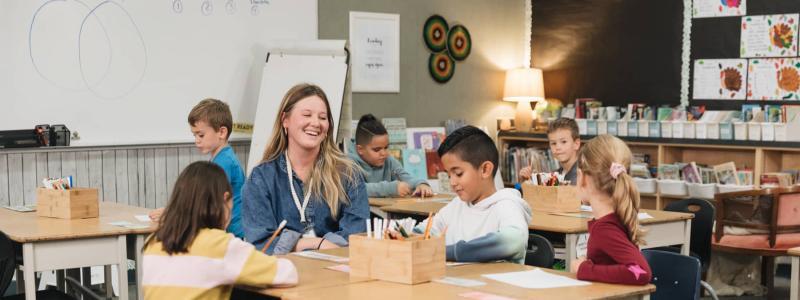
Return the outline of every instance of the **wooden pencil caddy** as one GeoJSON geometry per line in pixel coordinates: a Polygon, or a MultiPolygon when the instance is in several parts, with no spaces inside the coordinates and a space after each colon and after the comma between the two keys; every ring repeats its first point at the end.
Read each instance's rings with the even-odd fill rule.
{"type": "Polygon", "coordinates": [[[404,240],[376,239],[367,237],[362,234],[349,236],[350,278],[354,280],[365,278],[408,284],[415,284],[428,282],[434,279],[444,277],[446,264],[445,243],[444,237],[432,237],[426,241],[421,235],[410,237],[404,240]]]}
{"type": "Polygon", "coordinates": [[[37,188],[37,203],[36,212],[37,216],[67,219],[97,218],[99,215],[98,190],[95,188],[74,188],[67,190],[58,190],[42,188],[37,188]]]}
{"type": "Polygon", "coordinates": [[[546,212],[557,212],[561,213],[568,212],[580,212],[580,201],[577,197],[577,188],[574,186],[544,186],[531,184],[526,182],[522,184],[523,197],[530,206],[532,210],[546,212]]]}

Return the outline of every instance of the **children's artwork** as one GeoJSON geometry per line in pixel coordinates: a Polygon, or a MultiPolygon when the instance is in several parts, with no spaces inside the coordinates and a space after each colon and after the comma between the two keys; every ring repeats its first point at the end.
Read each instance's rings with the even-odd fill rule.
{"type": "Polygon", "coordinates": [[[717,184],[724,184],[739,185],[739,179],[737,175],[735,164],[734,162],[727,162],[713,167],[717,180],[717,184]]]}
{"type": "Polygon", "coordinates": [[[772,58],[770,59],[751,59],[749,64],[748,79],[747,85],[748,89],[748,99],[755,100],[800,100],[800,59],[794,58],[772,58]]]}
{"type": "Polygon", "coordinates": [[[407,128],[407,146],[414,149],[433,150],[437,150],[439,146],[444,139],[445,135],[445,128],[441,127],[431,127],[427,128],[407,128]]]}
{"type": "Polygon", "coordinates": [[[692,7],[692,17],[695,18],[715,17],[734,16],[742,16],[746,14],[746,0],[693,0],[692,7]]]}
{"type": "Polygon", "coordinates": [[[403,159],[403,167],[413,178],[418,179],[427,179],[428,175],[426,167],[426,161],[425,154],[424,150],[420,149],[406,149],[402,151],[403,159]]]}
{"type": "Polygon", "coordinates": [[[746,95],[745,90],[745,83],[747,68],[747,59],[697,59],[694,65],[693,90],[693,99],[729,99],[744,100],[746,95]]]}
{"type": "Polygon", "coordinates": [[[387,131],[389,138],[389,144],[401,144],[407,142],[406,129],[406,118],[383,118],[382,122],[387,131]]]}
{"type": "Polygon", "coordinates": [[[740,44],[741,48],[740,57],[791,57],[797,55],[798,39],[797,35],[798,31],[798,18],[799,14],[779,14],[777,15],[747,16],[742,18],[741,37],[740,44]]]}

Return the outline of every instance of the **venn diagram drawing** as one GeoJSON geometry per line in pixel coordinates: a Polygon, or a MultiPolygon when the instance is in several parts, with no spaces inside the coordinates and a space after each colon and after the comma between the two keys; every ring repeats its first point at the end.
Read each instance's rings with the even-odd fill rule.
{"type": "MultiPolygon", "coordinates": [[[[91,0],[48,0],[37,7],[31,18],[28,34],[28,53],[33,69],[42,79],[59,88],[73,92],[89,91],[96,96],[103,99],[123,99],[141,85],[148,68],[148,51],[147,44],[136,18],[124,5],[124,0],[110,0],[88,2],[91,0]]],[[[192,1],[202,14],[208,16],[214,14],[214,6],[211,0],[192,1]]],[[[268,0],[246,0],[250,5],[250,14],[258,16],[261,6],[269,4],[268,0]]],[[[168,0],[163,3],[170,5],[173,12],[180,15],[184,9],[184,0],[168,0]]],[[[224,2],[225,11],[229,14],[237,13],[237,4],[232,0],[217,0],[218,4],[224,2]]]]}

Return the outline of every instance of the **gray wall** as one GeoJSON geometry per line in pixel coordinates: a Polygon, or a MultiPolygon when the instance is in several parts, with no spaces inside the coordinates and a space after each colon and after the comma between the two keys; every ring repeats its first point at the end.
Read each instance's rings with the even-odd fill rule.
{"type": "Polygon", "coordinates": [[[463,119],[474,125],[487,126],[491,133],[495,133],[496,119],[500,117],[513,118],[515,105],[501,100],[502,96],[505,70],[522,66],[525,43],[524,34],[525,2],[520,0],[319,0],[319,39],[347,39],[349,28],[349,11],[356,11],[400,14],[400,94],[353,93],[353,118],[358,119],[362,114],[372,113],[379,117],[405,117],[409,127],[441,126],[446,119],[463,119]],[[473,43],[472,52],[465,61],[457,62],[454,77],[447,84],[437,84],[429,75],[427,65],[430,52],[426,47],[422,38],[422,28],[426,19],[433,14],[443,15],[451,26],[459,23],[465,25],[470,32],[473,43]]]}

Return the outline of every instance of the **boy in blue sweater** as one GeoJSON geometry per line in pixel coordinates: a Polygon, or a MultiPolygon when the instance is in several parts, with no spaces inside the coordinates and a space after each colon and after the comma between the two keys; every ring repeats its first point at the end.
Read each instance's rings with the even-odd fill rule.
{"type": "MultiPolygon", "coordinates": [[[[245,180],[244,171],[233,150],[228,143],[232,127],[232,116],[229,107],[226,103],[216,99],[203,99],[189,112],[188,121],[191,127],[191,131],[195,138],[195,145],[202,154],[211,154],[211,161],[223,169],[233,190],[233,206],[231,212],[231,219],[226,231],[233,234],[243,240],[244,234],[241,219],[241,190],[245,180]]],[[[160,208],[150,213],[151,219],[158,220],[164,208],[160,208]]]]}
{"type": "Polygon", "coordinates": [[[356,139],[348,144],[348,155],[353,160],[364,170],[368,194],[369,197],[406,197],[414,195],[425,197],[429,197],[433,195],[431,188],[424,179],[415,178],[402,168],[402,164],[396,159],[388,154],[388,148],[389,142],[387,130],[371,113],[360,118],[356,131],[356,139]]]}

